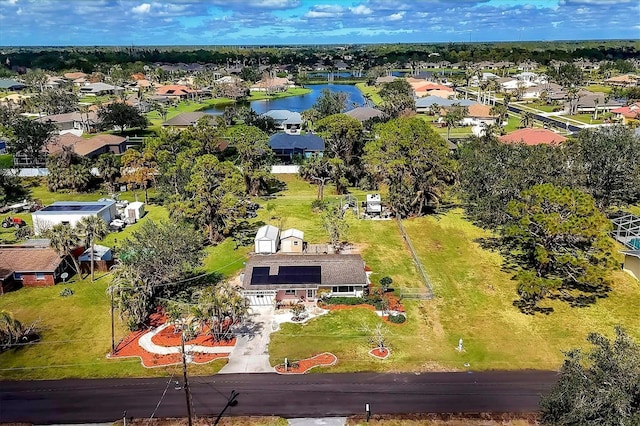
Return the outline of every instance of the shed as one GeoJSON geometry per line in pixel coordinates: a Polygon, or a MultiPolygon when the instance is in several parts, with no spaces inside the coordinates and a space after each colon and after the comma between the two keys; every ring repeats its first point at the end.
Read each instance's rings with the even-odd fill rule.
{"type": "Polygon", "coordinates": [[[623,270],[638,280],[640,280],[640,250],[630,250],[622,252],[625,256],[624,259],[623,270]]]}
{"type": "Polygon", "coordinates": [[[270,225],[265,225],[258,229],[257,233],[254,240],[255,244],[255,252],[261,254],[273,254],[277,252],[278,248],[280,231],[277,227],[270,225]]]}
{"type": "Polygon", "coordinates": [[[282,253],[303,253],[303,248],[304,232],[297,229],[291,228],[282,232],[280,239],[282,253]]]}
{"type": "Polygon", "coordinates": [[[380,194],[366,194],[366,203],[365,212],[368,214],[380,214],[382,211],[381,199],[380,194]]]}
{"type": "MultiPolygon", "coordinates": [[[[94,245],[94,255],[95,269],[104,272],[108,271],[114,262],[112,251],[109,247],[98,245],[94,245]]],[[[90,272],[91,252],[91,247],[88,247],[78,258],[82,272],[90,272]]]]}
{"type": "Polygon", "coordinates": [[[135,222],[143,217],[145,213],[144,203],[137,201],[129,204],[125,207],[125,218],[130,221],[135,222]]]}

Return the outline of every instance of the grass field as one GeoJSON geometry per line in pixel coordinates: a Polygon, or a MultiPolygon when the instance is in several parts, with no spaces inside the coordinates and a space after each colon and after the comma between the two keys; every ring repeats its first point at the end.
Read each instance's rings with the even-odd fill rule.
{"type": "Polygon", "coordinates": [[[365,83],[357,83],[356,86],[362,93],[364,97],[371,100],[375,106],[382,105],[383,101],[379,94],[378,95],[379,89],[374,86],[370,86],[365,83]]]}
{"type": "Polygon", "coordinates": [[[10,154],[0,154],[0,169],[5,168],[12,168],[13,166],[13,156],[10,154]]]}

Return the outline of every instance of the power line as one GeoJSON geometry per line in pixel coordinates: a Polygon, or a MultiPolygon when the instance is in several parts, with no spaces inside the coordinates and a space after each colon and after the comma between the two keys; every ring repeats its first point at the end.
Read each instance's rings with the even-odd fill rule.
{"type": "Polygon", "coordinates": [[[164,390],[155,408],[147,422],[147,423],[151,421],[154,417],[166,394],[170,384],[173,382],[174,373],[173,372],[170,378],[167,382],[167,385],[164,390]]]}

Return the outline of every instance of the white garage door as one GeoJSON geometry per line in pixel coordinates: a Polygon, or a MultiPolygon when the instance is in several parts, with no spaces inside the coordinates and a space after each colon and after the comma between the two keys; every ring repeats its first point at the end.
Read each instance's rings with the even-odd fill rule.
{"type": "Polygon", "coordinates": [[[259,248],[259,253],[273,253],[272,246],[272,241],[268,240],[266,241],[260,241],[258,242],[259,248]]]}
{"type": "Polygon", "coordinates": [[[247,290],[243,292],[245,296],[248,300],[250,306],[274,306],[275,303],[276,291],[272,290],[247,290]]]}

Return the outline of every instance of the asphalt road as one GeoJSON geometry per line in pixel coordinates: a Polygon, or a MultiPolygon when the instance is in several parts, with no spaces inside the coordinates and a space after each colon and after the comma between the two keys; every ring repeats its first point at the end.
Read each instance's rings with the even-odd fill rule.
{"type": "MultiPolygon", "coordinates": [[[[233,374],[190,378],[194,415],[217,415],[225,405],[233,389],[239,393],[237,405],[228,409],[225,415],[275,415],[289,418],[300,417],[342,416],[364,413],[365,403],[369,403],[373,414],[422,413],[536,412],[540,396],[548,391],[556,378],[556,372],[524,371],[506,372],[425,373],[421,374],[379,374],[375,373],[291,375],[261,374],[233,374]]],[[[121,418],[125,409],[128,417],[149,418],[158,406],[155,417],[186,417],[185,392],[173,382],[167,387],[168,379],[119,379],[0,382],[0,422],[28,422],[41,424],[107,422],[121,418]],[[158,407],[165,388],[166,393],[158,407]]]]}

